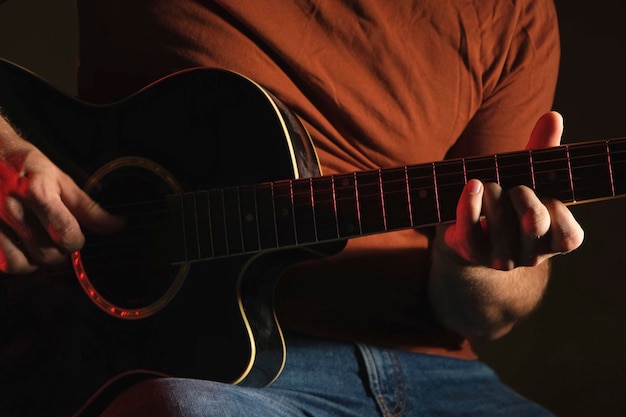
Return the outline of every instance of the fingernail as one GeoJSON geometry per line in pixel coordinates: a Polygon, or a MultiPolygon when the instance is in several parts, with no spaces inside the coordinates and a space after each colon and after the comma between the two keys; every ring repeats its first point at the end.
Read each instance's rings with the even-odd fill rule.
{"type": "Polygon", "coordinates": [[[482,184],[480,181],[476,180],[470,180],[467,184],[467,191],[471,194],[477,194],[481,192],[482,188],[482,184]]]}

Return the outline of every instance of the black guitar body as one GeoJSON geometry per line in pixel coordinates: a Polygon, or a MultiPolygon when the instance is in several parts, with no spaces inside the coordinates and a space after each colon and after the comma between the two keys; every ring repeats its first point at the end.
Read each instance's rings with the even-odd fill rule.
{"type": "Polygon", "coordinates": [[[163,375],[198,378],[260,386],[268,384],[281,372],[285,356],[283,339],[271,305],[275,280],[289,263],[312,256],[306,248],[239,254],[242,244],[229,237],[221,248],[201,237],[202,228],[193,232],[179,217],[199,216],[205,201],[187,193],[198,190],[227,189],[232,186],[319,175],[316,156],[305,130],[272,97],[249,80],[229,72],[206,69],[191,70],[170,76],[125,100],[106,106],[91,106],[62,95],[31,74],[8,63],[0,61],[0,106],[2,113],[25,138],[36,145],[108,209],[130,219],[125,231],[106,238],[86,233],[87,243],[80,256],[72,259],[79,267],[18,277],[4,276],[0,278],[0,415],[4,417],[96,415],[118,391],[142,378],[163,375]],[[155,202],[155,210],[135,221],[135,209],[146,201],[155,202]],[[80,272],[85,271],[87,286],[81,285],[80,272]],[[210,260],[204,253],[218,252],[222,254],[210,260]]]}

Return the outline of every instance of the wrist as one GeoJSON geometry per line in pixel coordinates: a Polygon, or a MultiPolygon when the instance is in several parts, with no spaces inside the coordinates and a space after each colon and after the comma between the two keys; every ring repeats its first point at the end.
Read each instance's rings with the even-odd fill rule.
{"type": "Polygon", "coordinates": [[[547,262],[535,267],[521,267],[508,271],[499,270],[485,266],[470,263],[447,246],[435,243],[432,254],[429,282],[429,295],[434,312],[445,327],[471,340],[493,340],[507,334],[517,322],[526,317],[537,307],[545,289],[549,269],[547,262]]]}

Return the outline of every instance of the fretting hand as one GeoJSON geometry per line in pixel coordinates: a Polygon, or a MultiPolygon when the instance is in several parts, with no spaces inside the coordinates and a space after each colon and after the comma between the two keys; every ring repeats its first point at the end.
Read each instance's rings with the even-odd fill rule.
{"type": "MultiPolygon", "coordinates": [[[[567,207],[561,202],[552,198],[539,199],[529,187],[518,186],[506,191],[496,184],[470,180],[465,187],[458,202],[456,223],[438,227],[433,250],[433,263],[430,282],[432,303],[442,322],[452,329],[471,339],[499,337],[509,331],[516,322],[534,310],[541,298],[548,280],[549,270],[546,260],[560,253],[570,252],[582,244],[584,232],[567,207]]],[[[532,132],[527,149],[537,149],[559,145],[563,127],[562,117],[552,111],[540,118],[532,132]]]]}

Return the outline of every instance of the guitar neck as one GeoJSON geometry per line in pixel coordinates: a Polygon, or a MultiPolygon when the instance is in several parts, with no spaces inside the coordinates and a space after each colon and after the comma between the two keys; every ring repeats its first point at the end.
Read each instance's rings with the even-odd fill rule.
{"type": "Polygon", "coordinates": [[[574,144],[545,149],[506,153],[483,157],[475,157],[399,167],[302,179],[284,180],[260,184],[186,193],[179,203],[184,226],[185,253],[181,259],[189,261],[282,248],[320,243],[409,228],[416,228],[455,220],[456,203],[469,178],[498,183],[505,189],[522,184],[534,190],[539,197],[553,197],[567,204],[572,204],[612,198],[626,194],[626,138],[574,144]]]}

